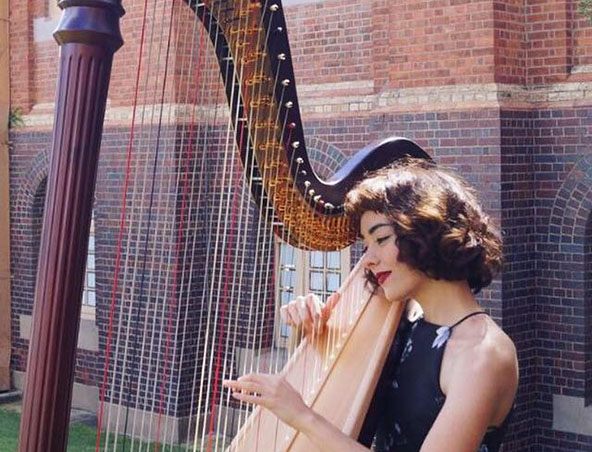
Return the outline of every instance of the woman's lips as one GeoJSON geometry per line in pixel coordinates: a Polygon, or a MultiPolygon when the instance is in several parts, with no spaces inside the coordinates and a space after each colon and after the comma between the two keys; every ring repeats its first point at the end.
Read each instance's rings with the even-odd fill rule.
{"type": "Polygon", "coordinates": [[[380,285],[383,285],[387,278],[390,276],[391,272],[389,271],[385,272],[380,272],[375,275],[376,280],[377,280],[380,285]]]}

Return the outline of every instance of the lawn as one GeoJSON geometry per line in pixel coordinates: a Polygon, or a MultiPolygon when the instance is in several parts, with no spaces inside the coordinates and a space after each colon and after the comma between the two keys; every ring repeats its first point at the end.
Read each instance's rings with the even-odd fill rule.
{"type": "MultiPolygon", "coordinates": [[[[17,451],[18,436],[20,419],[19,414],[8,406],[0,406],[0,452],[7,452],[17,451]]],[[[96,429],[87,425],[75,423],[71,425],[70,429],[67,452],[95,452],[96,429]]],[[[158,450],[164,452],[184,452],[193,448],[185,446],[160,446],[158,450]]],[[[117,450],[129,450],[130,444],[129,437],[126,442],[126,448],[122,449],[124,438],[119,438],[117,450]]],[[[154,447],[147,448],[145,443],[140,450],[155,450],[154,447]]],[[[136,450],[139,445],[137,440],[134,445],[136,450]]]]}

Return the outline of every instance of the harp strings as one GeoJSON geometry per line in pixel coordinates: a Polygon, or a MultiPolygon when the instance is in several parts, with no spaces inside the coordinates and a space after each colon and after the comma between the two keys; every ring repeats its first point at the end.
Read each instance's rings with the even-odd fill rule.
{"type": "MultiPolygon", "coordinates": [[[[203,147],[196,146],[198,155],[201,160],[201,168],[199,174],[194,171],[196,176],[192,178],[192,184],[191,193],[194,193],[196,178],[198,182],[197,194],[198,198],[194,207],[197,211],[202,204],[202,195],[205,191],[203,182],[206,178],[205,169],[205,164],[207,152],[205,145],[210,134],[209,123],[205,122],[203,129],[204,136],[202,139],[202,127],[205,121],[199,121],[197,137],[199,141],[204,143],[203,147]]],[[[184,356],[187,346],[185,339],[188,334],[187,330],[189,314],[189,308],[191,299],[189,289],[192,285],[193,272],[189,272],[190,277],[187,284],[187,292],[185,302],[185,309],[183,317],[184,331],[181,348],[181,357],[179,365],[178,380],[177,386],[181,389],[181,368],[184,362],[184,356]]],[[[212,31],[213,21],[209,20],[206,25],[205,8],[201,8],[201,20],[204,24],[204,27],[199,26],[200,19],[196,16],[194,22],[194,31],[196,25],[199,29],[199,46],[198,71],[202,72],[205,51],[204,47],[207,43],[202,43],[205,27],[209,36],[212,31]]],[[[206,88],[213,82],[211,71],[205,73],[205,82],[196,81],[196,89],[199,93],[195,104],[200,105],[200,98],[205,106],[213,104],[220,95],[220,91],[214,91],[217,95],[213,99],[211,94],[206,98],[205,94],[206,88]]],[[[193,373],[189,411],[189,419],[199,416],[199,409],[196,410],[195,404],[197,372],[199,368],[199,363],[196,359],[193,369],[193,373]]],[[[189,268],[194,268],[195,262],[196,239],[199,233],[195,232],[193,236],[189,268]]],[[[206,269],[210,259],[209,248],[209,239],[206,246],[206,269]]],[[[204,309],[201,309],[198,324],[202,325],[204,309]]],[[[205,298],[205,285],[203,285],[204,290],[200,301],[203,307],[205,298]]],[[[219,34],[215,35],[214,48],[218,45],[219,34]]],[[[218,109],[215,109],[213,124],[216,124],[218,109]]],[[[192,117],[191,126],[193,131],[195,118],[192,117]]],[[[191,112],[196,112],[194,107],[191,112]]],[[[199,218],[196,211],[195,217],[199,218]]],[[[189,440],[186,447],[189,448],[189,440]]],[[[188,254],[186,249],[185,256],[188,254]]]]}
{"type": "MultiPolygon", "coordinates": [[[[224,329],[222,320],[220,323],[219,330],[219,341],[221,342],[223,337],[230,338],[231,330],[234,325],[233,339],[232,338],[233,345],[225,354],[226,360],[229,354],[231,362],[229,366],[224,365],[220,371],[220,366],[216,366],[214,373],[214,384],[216,388],[212,393],[212,399],[218,395],[217,388],[220,378],[226,378],[232,376],[226,373],[230,369],[234,368],[236,356],[235,352],[238,341],[238,329],[235,325],[239,320],[240,308],[239,298],[241,293],[243,272],[245,266],[246,246],[246,242],[243,240],[241,265],[237,265],[236,258],[233,266],[236,270],[233,279],[233,287],[236,287],[236,276],[238,272],[239,278],[238,288],[239,290],[239,297],[231,297],[230,303],[235,305],[234,313],[236,320],[229,318],[224,329]]],[[[238,109],[236,113],[235,123],[239,125],[239,140],[240,146],[244,146],[245,142],[243,139],[245,132],[250,135],[247,136],[247,148],[238,150],[242,153],[246,152],[247,167],[250,167],[251,174],[248,175],[247,180],[248,190],[243,190],[241,198],[241,207],[248,200],[247,197],[250,190],[253,179],[254,155],[252,151],[257,145],[256,137],[251,132],[251,128],[245,129],[245,124],[252,124],[258,118],[252,118],[253,110],[248,108],[250,103],[257,93],[246,91],[245,92],[239,91],[236,95],[244,99],[244,109],[240,118],[238,109]],[[244,115],[248,112],[248,118],[244,115]],[[250,147],[248,143],[254,143],[250,147]]],[[[216,400],[212,400],[211,406],[210,423],[208,438],[207,450],[211,450],[212,446],[212,438],[215,431],[220,432],[220,427],[223,423],[222,437],[226,436],[227,429],[229,425],[229,410],[225,410],[224,419],[222,421],[222,409],[219,410],[216,416],[215,411],[216,400]],[[217,421],[213,420],[217,416],[217,421]]],[[[252,297],[249,303],[247,323],[253,331],[253,335],[257,333],[254,327],[260,321],[261,323],[259,309],[260,302],[255,301],[256,288],[254,287],[257,280],[257,275],[253,275],[250,292],[252,297]]],[[[246,3],[245,14],[241,14],[241,10],[239,10],[238,38],[237,42],[241,43],[241,38],[248,33],[249,27],[252,27],[250,11],[255,4],[251,3],[246,3]]],[[[243,48],[237,46],[234,51],[234,58],[236,62],[241,62],[249,58],[248,49],[245,45],[243,48]]],[[[259,75],[256,67],[253,74],[245,73],[245,68],[246,64],[237,64],[240,68],[237,76],[241,81],[246,77],[259,75]]],[[[246,234],[248,231],[248,219],[245,215],[241,215],[237,229],[246,234]]],[[[254,349],[256,338],[247,336],[247,342],[244,349],[250,350],[254,349]]],[[[257,226],[257,231],[255,243],[261,243],[261,218],[259,218],[257,226]]],[[[258,269],[258,260],[261,253],[265,254],[265,248],[259,253],[255,253],[255,261],[253,265],[253,269],[258,269]]],[[[223,295],[222,303],[222,307],[225,311],[228,303],[227,297],[223,295]]],[[[228,392],[226,396],[226,404],[228,407],[230,400],[228,392]]],[[[222,348],[220,343],[218,347],[218,360],[222,348]]],[[[234,217],[230,228],[232,228],[237,218],[234,217]]],[[[253,85],[251,91],[255,90],[257,85],[253,85]]],[[[225,285],[228,284],[228,277],[226,277],[225,285]]],[[[247,361],[244,361],[243,366],[245,369],[247,361]]],[[[263,247],[265,247],[266,240],[263,240],[263,247]]],[[[253,368],[253,363],[251,359],[251,371],[253,368]]],[[[260,277],[259,285],[263,284],[260,277]]],[[[244,407],[240,407],[243,408],[240,412],[244,412],[244,407]]],[[[240,212],[245,212],[242,208],[240,212]]],[[[220,282],[224,279],[220,277],[220,282]]],[[[228,264],[225,268],[229,268],[228,264]]],[[[228,339],[226,343],[228,346],[228,339]]]]}
{"type": "MultiPolygon", "coordinates": [[[[181,397],[181,378],[185,355],[185,341],[190,299],[189,297],[191,284],[185,284],[187,288],[184,293],[185,274],[188,268],[192,269],[194,265],[194,254],[187,265],[187,258],[189,241],[185,234],[193,209],[201,205],[202,190],[198,191],[197,204],[193,206],[193,197],[189,195],[194,192],[196,179],[203,182],[204,176],[204,164],[206,150],[193,145],[195,130],[195,105],[208,105],[203,96],[206,85],[203,81],[204,30],[206,26],[211,31],[211,20],[207,26],[203,16],[204,11],[202,8],[202,26],[198,26],[199,18],[193,14],[193,29],[190,36],[196,36],[199,27],[199,36],[197,45],[191,46],[191,56],[189,64],[182,72],[189,74],[194,64],[195,48],[198,48],[194,89],[198,96],[191,104],[195,104],[191,111],[191,119],[189,123],[189,136],[185,145],[187,123],[183,123],[180,148],[181,152],[179,164],[182,169],[177,175],[183,179],[181,190],[178,183],[174,193],[182,192],[175,254],[176,258],[172,279],[173,285],[170,296],[185,300],[180,356],[177,361],[177,347],[173,347],[173,354],[169,367],[165,358],[165,371],[177,374],[177,399],[181,397]],[[197,157],[198,152],[202,160],[201,171],[199,175],[196,171],[197,157]],[[190,171],[191,158],[194,162],[194,168],[190,171]],[[181,281],[179,291],[177,288],[179,277],[181,281]],[[180,276],[178,271],[181,265],[183,270],[180,276]],[[182,251],[183,239],[185,244],[182,251]],[[176,366],[175,372],[171,368],[176,366]]],[[[174,310],[169,307],[169,319],[167,327],[167,335],[170,339],[170,331],[174,326],[175,330],[174,337],[179,337],[179,328],[181,324],[181,305],[176,309],[177,317],[173,325],[172,314],[174,310]]],[[[164,432],[169,432],[168,444],[174,444],[173,429],[167,427],[171,417],[166,415],[164,432]]],[[[187,89],[185,96],[185,105],[189,105],[189,93],[191,89],[188,74],[187,89]]],[[[197,137],[199,138],[203,121],[199,121],[197,137]]],[[[161,422],[161,415],[163,411],[160,407],[159,411],[158,422],[161,422]]],[[[177,36],[176,42],[183,40],[185,36],[177,36]]],[[[158,431],[155,440],[157,445],[160,440],[158,431]]],[[[180,24],[177,28],[177,34],[182,30],[180,24]]],[[[168,414],[172,410],[168,407],[164,412],[168,414]]],[[[171,402],[171,394],[169,393],[168,406],[171,402]]],[[[193,245],[197,235],[193,233],[193,245]]],[[[189,269],[189,281],[193,274],[189,269]]],[[[163,400],[163,393],[160,397],[161,405],[163,400]]],[[[163,443],[167,444],[166,437],[163,443]]]]}
{"type": "MultiPolygon", "coordinates": [[[[156,141],[156,147],[151,169],[149,155],[140,154],[138,160],[143,156],[145,160],[143,175],[151,174],[151,177],[144,177],[138,196],[138,173],[142,170],[138,167],[134,176],[133,192],[131,197],[133,214],[131,215],[126,254],[126,262],[124,266],[123,289],[121,294],[117,339],[114,345],[115,349],[115,355],[114,366],[117,366],[121,359],[124,367],[120,370],[116,367],[112,370],[110,403],[116,402],[117,409],[110,409],[108,415],[105,439],[105,451],[109,448],[110,427],[114,424],[113,441],[113,448],[116,448],[120,425],[123,392],[126,392],[124,436],[124,450],[129,410],[129,398],[132,372],[125,369],[128,364],[128,350],[130,342],[130,334],[132,334],[134,343],[133,354],[137,356],[137,327],[140,310],[140,304],[144,304],[145,320],[148,315],[148,303],[143,303],[142,299],[145,295],[146,264],[148,243],[152,229],[152,210],[154,205],[159,205],[160,201],[155,198],[155,177],[160,166],[159,161],[161,157],[160,148],[165,145],[161,143],[162,124],[164,119],[164,112],[163,108],[167,75],[167,63],[170,52],[170,32],[173,16],[171,10],[168,26],[169,31],[165,55],[164,74],[162,87],[154,85],[153,92],[154,96],[150,102],[147,97],[152,65],[147,65],[148,69],[145,76],[143,109],[141,114],[142,136],[148,136],[146,149],[150,142],[156,141]],[[134,208],[142,203],[145,198],[148,184],[150,186],[150,197],[147,220],[144,219],[143,211],[134,208]],[[143,253],[138,252],[142,242],[141,233],[145,233],[143,253]],[[137,294],[135,286],[139,276],[140,280],[140,288],[137,294]],[[148,116],[149,127],[147,133],[143,130],[148,116]],[[129,258],[135,258],[131,272],[129,258]],[[134,320],[134,326],[129,325],[133,314],[134,320]],[[123,359],[118,356],[123,346],[123,359]],[[158,104],[162,105],[160,109],[154,108],[158,104]],[[122,310],[126,304],[127,314],[122,310]],[[142,267],[138,277],[138,266],[142,267]],[[127,322],[123,327],[124,316],[127,322]],[[135,242],[131,237],[136,234],[135,242]],[[118,398],[114,399],[113,394],[117,394],[118,398]],[[132,288],[128,288],[128,279],[130,284],[132,288]],[[120,376],[119,380],[116,379],[116,374],[120,376]],[[160,102],[156,101],[160,94],[160,102]],[[123,388],[124,380],[127,387],[123,388]],[[147,111],[147,106],[153,107],[147,111]],[[158,119],[154,118],[158,112],[158,119]],[[121,340],[124,335],[126,340],[121,340]],[[114,417],[116,421],[112,422],[114,417]]],[[[150,301],[152,297],[153,280],[157,279],[157,295],[159,281],[162,281],[162,266],[160,266],[158,278],[154,277],[156,250],[152,254],[152,262],[146,299],[150,301]]],[[[156,362],[150,357],[146,381],[146,386],[151,385],[156,386],[155,382],[149,381],[153,366],[160,366],[160,347],[157,347],[157,357],[156,362]]],[[[150,323],[144,322],[144,339],[147,335],[153,338],[149,351],[153,351],[155,341],[162,342],[162,335],[156,335],[146,328],[150,323]]],[[[156,34],[166,36],[166,21],[162,19],[160,29],[156,31],[156,21],[153,19],[151,32],[152,37],[156,34]]],[[[161,45],[157,51],[157,62],[156,67],[160,68],[163,54],[161,45]]],[[[157,221],[155,232],[158,232],[158,227],[172,230],[172,222],[160,225],[157,221]]],[[[155,39],[149,39],[148,62],[152,62],[152,43],[155,39]]],[[[152,303],[152,314],[157,320],[156,303],[152,303]]],[[[130,137],[130,148],[140,149],[142,145],[135,145],[130,137]]],[[[164,261],[164,252],[166,246],[160,246],[161,252],[160,261],[164,261]]],[[[153,17],[157,17],[156,3],[152,10],[153,17]]],[[[165,4],[160,16],[166,16],[165,4]]],[[[105,361],[105,369],[109,369],[109,362],[105,361]]],[[[130,361],[138,366],[133,356],[130,361]]],[[[138,398],[139,389],[136,389],[136,401],[138,398]]],[[[156,405],[153,397],[152,402],[152,409],[156,405]]],[[[144,23],[147,8],[145,4],[144,15],[144,23]]],[[[142,348],[145,349],[146,343],[143,339],[142,348]]],[[[101,406],[105,400],[104,395],[101,399],[101,406]]],[[[143,366],[140,364],[140,371],[135,373],[141,373],[143,366]]],[[[113,322],[110,322],[109,331],[113,326],[113,322]]],[[[153,77],[154,83],[160,77],[153,77]]],[[[141,59],[137,66],[141,68],[141,59]]],[[[139,385],[138,376],[135,385],[139,385]]],[[[170,122],[170,111],[167,122],[170,122]]],[[[99,436],[96,444],[100,444],[99,436]]],[[[139,52],[142,54],[142,44],[139,52]]],[[[135,111],[132,121],[135,121],[135,111]]],[[[141,360],[145,357],[142,353],[141,360]]],[[[123,228],[119,228],[121,234],[123,228]]],[[[144,402],[144,406],[150,402],[144,402]]],[[[143,26],[142,37],[145,27],[143,26]]],[[[153,428],[150,423],[149,429],[153,428]]],[[[162,324],[162,313],[160,321],[162,324]]],[[[103,421],[101,416],[99,422],[103,421]]],[[[137,92],[139,82],[136,87],[137,92]]]]}
{"type": "MultiPolygon", "coordinates": [[[[196,410],[197,413],[204,413],[204,421],[199,430],[196,425],[194,441],[194,450],[199,439],[201,450],[212,450],[215,431],[220,424],[218,415],[222,411],[222,407],[217,409],[216,405],[220,397],[221,360],[227,361],[226,352],[222,358],[224,335],[225,331],[223,327],[228,308],[228,281],[231,270],[230,259],[231,245],[226,249],[227,239],[234,240],[234,232],[228,232],[242,229],[236,225],[236,197],[231,201],[231,196],[226,196],[226,205],[219,204],[217,212],[216,230],[214,244],[214,269],[218,266],[215,277],[210,278],[208,301],[209,308],[207,317],[206,338],[202,352],[202,356],[207,360],[207,370],[203,368],[200,379],[200,401],[196,410]],[[202,401],[206,402],[202,410],[202,401]],[[201,435],[197,434],[201,429],[201,435]]],[[[233,121],[240,129],[239,142],[242,147],[244,142],[242,139],[245,132],[245,125],[239,116],[241,112],[237,106],[236,111],[231,109],[227,124],[224,143],[224,156],[222,172],[222,188],[225,184],[227,175],[230,171],[229,180],[236,182],[239,174],[233,174],[237,167],[235,147],[233,143],[236,132],[233,126],[233,121]],[[230,157],[230,165],[227,164],[230,157]]],[[[230,98],[230,105],[234,105],[240,100],[241,92],[241,85],[233,83],[230,98]]],[[[238,80],[242,74],[228,73],[229,66],[226,66],[225,79],[238,80]]],[[[239,49],[231,49],[235,61],[240,58],[239,49]]],[[[228,319],[227,325],[232,326],[232,320],[228,319]]],[[[239,149],[239,152],[248,152],[248,149],[239,149]]],[[[239,31],[244,26],[239,22],[239,31]]],[[[230,338],[230,333],[226,332],[226,338],[230,338]]],[[[236,72],[236,64],[232,68],[236,72]]],[[[233,313],[231,307],[229,316],[233,313]]],[[[245,254],[243,249],[243,260],[245,254]]],[[[241,221],[243,216],[241,211],[241,221]]]]}
{"type": "MultiPolygon", "coordinates": [[[[143,37],[147,11],[153,16],[146,50],[141,43],[135,99],[141,83],[144,97],[140,118],[141,136],[139,141],[131,130],[129,151],[141,151],[134,158],[133,190],[128,201],[124,189],[120,233],[129,235],[121,267],[116,265],[112,298],[120,305],[116,315],[111,315],[99,414],[99,430],[105,421],[105,450],[116,449],[120,435],[132,450],[145,447],[135,438],[149,438],[157,444],[174,444],[172,416],[187,409],[193,435],[192,450],[224,450],[222,439],[245,421],[252,408],[232,401],[228,392],[221,391],[221,380],[252,372],[279,372],[284,360],[283,352],[273,344],[279,327],[271,280],[275,278],[272,260],[275,253],[273,242],[275,224],[266,221],[264,212],[276,207],[274,197],[283,189],[288,195],[284,209],[290,209],[302,202],[316,204],[314,193],[307,191],[303,199],[296,199],[296,181],[285,177],[273,133],[279,127],[282,147],[292,146],[293,124],[288,123],[288,109],[272,108],[261,83],[245,84],[233,81],[263,78],[268,71],[258,53],[265,54],[271,28],[259,34],[254,49],[241,44],[254,29],[263,26],[263,13],[273,15],[272,1],[235,0],[232,29],[239,37],[228,41],[233,62],[222,63],[222,78],[231,81],[230,106],[243,102],[243,108],[231,108],[225,130],[219,124],[220,83],[217,90],[211,88],[220,78],[220,68],[200,74],[206,58],[207,35],[214,36],[214,49],[219,45],[221,23],[215,24],[211,17],[224,17],[223,9],[231,2],[209,1],[209,11],[192,3],[198,13],[194,15],[192,35],[199,41],[179,68],[186,75],[196,66],[195,87],[186,86],[185,105],[193,103],[190,119],[181,125],[180,157],[170,162],[170,146],[162,123],[170,125],[173,108],[168,108],[168,120],[164,119],[171,55],[182,40],[181,9],[188,6],[178,1],[144,3],[143,37]],[[275,193],[261,197],[256,208],[260,214],[255,222],[251,217],[255,162],[264,179],[274,180],[275,193]],[[206,248],[201,297],[192,292],[197,246],[206,248]],[[201,305],[197,322],[204,330],[198,342],[191,338],[189,319],[194,304],[201,305]],[[194,360],[192,385],[184,385],[181,376],[190,361],[194,360]],[[240,238],[255,236],[259,252],[250,257],[250,244],[240,238]],[[176,212],[167,222],[152,214],[155,209],[176,212]],[[183,390],[191,393],[188,407],[177,408],[183,390]],[[265,145],[264,162],[256,162],[255,149],[265,145]],[[237,150],[244,156],[246,175],[244,184],[237,150]],[[213,159],[215,163],[214,173],[221,177],[208,188],[213,159]],[[207,204],[217,202],[206,193],[217,190],[221,197],[211,210],[207,204]],[[223,160],[207,158],[222,147],[223,160]],[[248,126],[261,124],[268,126],[263,133],[248,126]],[[234,197],[224,191],[227,185],[239,193],[234,197]],[[111,406],[104,421],[103,411],[105,401],[111,406]],[[147,147],[156,141],[152,160],[147,147]],[[199,214],[208,216],[204,225],[199,224],[199,214]],[[190,239],[185,233],[190,227],[196,231],[190,239]],[[239,360],[239,348],[249,351],[239,360]],[[118,273],[122,273],[122,287],[118,288],[118,273]],[[197,235],[205,229],[205,240],[197,235]],[[114,327],[115,341],[109,338],[114,327]],[[181,336],[181,344],[171,341],[181,336]]],[[[336,328],[324,342],[314,333],[309,339],[314,348],[324,347],[323,353],[305,357],[307,371],[295,385],[306,401],[338,341],[336,328]]],[[[272,86],[278,87],[277,105],[285,105],[286,84],[276,76],[272,86]]],[[[291,430],[276,420],[274,433],[277,443],[291,430]]],[[[291,157],[286,170],[300,175],[301,160],[291,157]]],[[[278,228],[287,243],[289,234],[285,228],[278,228]]],[[[341,313],[340,323],[352,316],[341,313]]],[[[135,106],[132,125],[136,122],[135,106]]]]}
{"type": "MultiPolygon", "coordinates": [[[[142,69],[141,63],[145,40],[146,25],[148,6],[148,0],[145,0],[142,18],[138,64],[136,74],[130,136],[127,147],[126,160],[126,167],[122,197],[121,210],[117,243],[115,266],[113,276],[112,292],[109,310],[103,374],[100,392],[100,398],[97,422],[97,434],[95,448],[98,452],[101,446],[101,434],[104,414],[107,384],[111,362],[112,336],[117,295],[120,288],[119,281],[121,258],[123,242],[123,236],[126,230],[126,222],[128,199],[128,190],[132,166],[136,127],[136,116],[138,103],[140,80],[142,69]]],[[[107,449],[109,442],[110,426],[108,421],[105,427],[105,441],[107,449]]],[[[128,239],[126,251],[126,262],[123,269],[127,274],[130,241],[128,239]]],[[[121,320],[121,315],[117,337],[115,344],[119,343],[121,320]]],[[[134,177],[134,188],[137,184],[136,173],[134,177]]],[[[109,384],[113,385],[113,379],[109,384]]],[[[109,419],[112,414],[109,412],[109,419]]]]}

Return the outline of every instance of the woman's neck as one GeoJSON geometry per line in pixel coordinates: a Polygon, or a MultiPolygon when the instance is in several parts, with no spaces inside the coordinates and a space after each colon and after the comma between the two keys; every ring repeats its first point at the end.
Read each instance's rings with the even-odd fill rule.
{"type": "Polygon", "coordinates": [[[425,281],[411,297],[420,304],[424,314],[424,319],[431,323],[448,326],[452,325],[466,315],[481,309],[466,281],[456,281],[436,280],[428,278],[425,281]]]}

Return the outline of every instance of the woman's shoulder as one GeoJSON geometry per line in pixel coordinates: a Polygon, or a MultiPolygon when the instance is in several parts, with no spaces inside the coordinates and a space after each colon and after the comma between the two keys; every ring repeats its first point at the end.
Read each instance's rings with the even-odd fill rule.
{"type": "Polygon", "coordinates": [[[443,383],[449,387],[457,382],[473,381],[478,385],[482,385],[494,394],[500,402],[501,416],[509,410],[516,393],[518,381],[518,364],[516,348],[510,337],[488,316],[482,315],[472,317],[456,327],[449,341],[446,352],[448,355],[443,363],[443,368],[448,376],[443,383]]]}
{"type": "Polygon", "coordinates": [[[456,327],[449,346],[456,349],[457,358],[469,361],[486,362],[492,361],[496,364],[515,364],[517,354],[515,345],[511,339],[499,326],[493,319],[486,315],[480,315],[471,317],[456,327]]]}

